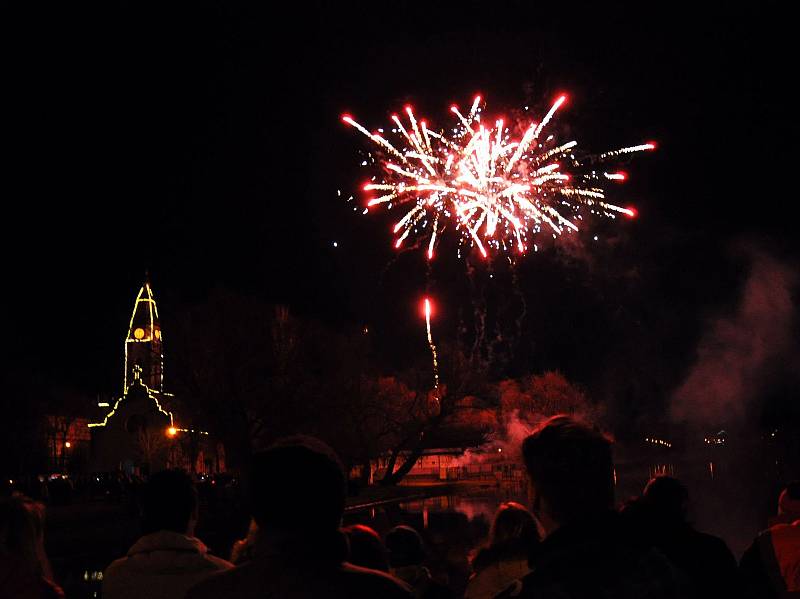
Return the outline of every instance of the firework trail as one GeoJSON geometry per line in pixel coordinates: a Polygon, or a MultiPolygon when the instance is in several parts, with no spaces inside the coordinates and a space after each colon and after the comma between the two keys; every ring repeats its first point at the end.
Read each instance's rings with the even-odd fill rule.
{"type": "Polygon", "coordinates": [[[427,338],[432,357],[434,377],[434,391],[437,402],[440,401],[439,388],[439,378],[438,361],[436,347],[433,340],[431,329],[431,304],[430,299],[426,297],[424,300],[424,305],[426,324],[427,338]]]}
{"type": "MultiPolygon", "coordinates": [[[[476,97],[466,116],[455,105],[450,108],[457,120],[452,129],[433,131],[424,120],[417,120],[411,107],[405,106],[407,126],[398,115],[392,115],[392,142],[382,129],[373,134],[347,114],[342,120],[358,130],[373,142],[381,169],[363,188],[370,193],[366,208],[385,204],[389,210],[397,206],[404,212],[393,228],[397,249],[411,236],[426,245],[428,260],[433,259],[438,239],[448,230],[455,231],[463,245],[476,247],[485,258],[491,250],[523,253],[538,248],[533,241],[536,234],[549,231],[554,238],[566,232],[578,231],[583,212],[614,218],[620,214],[635,217],[635,210],[608,203],[602,185],[610,181],[625,181],[625,173],[591,170],[575,156],[576,141],[557,142],[554,135],[542,136],[545,130],[567,98],[561,94],[541,121],[526,124],[522,136],[515,136],[501,118],[489,125],[481,122],[481,97],[476,97]]],[[[586,157],[584,162],[592,164],[655,148],[654,143],[645,143],[586,157]]]]}

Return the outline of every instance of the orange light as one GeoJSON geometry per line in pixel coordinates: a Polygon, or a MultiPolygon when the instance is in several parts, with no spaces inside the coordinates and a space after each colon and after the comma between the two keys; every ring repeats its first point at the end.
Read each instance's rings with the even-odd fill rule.
{"type": "Polygon", "coordinates": [[[70,448],[71,446],[71,442],[67,441],[66,440],[65,445],[66,448],[70,448]]]}
{"type": "Polygon", "coordinates": [[[174,426],[170,426],[167,430],[167,432],[168,436],[173,437],[177,434],[177,430],[174,426]]]}

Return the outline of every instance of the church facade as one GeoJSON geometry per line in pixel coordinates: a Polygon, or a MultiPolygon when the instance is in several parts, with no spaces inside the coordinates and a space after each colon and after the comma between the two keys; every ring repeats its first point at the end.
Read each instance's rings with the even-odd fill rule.
{"type": "Polygon", "coordinates": [[[136,297],[124,344],[123,390],[121,395],[112,401],[101,404],[107,411],[103,418],[87,425],[91,433],[90,469],[95,472],[109,472],[122,471],[129,475],[145,475],[166,468],[180,467],[199,474],[209,474],[225,471],[224,448],[206,431],[182,428],[175,412],[180,406],[174,395],[164,391],[164,362],[162,329],[156,301],[149,281],[145,281],[136,297]]]}

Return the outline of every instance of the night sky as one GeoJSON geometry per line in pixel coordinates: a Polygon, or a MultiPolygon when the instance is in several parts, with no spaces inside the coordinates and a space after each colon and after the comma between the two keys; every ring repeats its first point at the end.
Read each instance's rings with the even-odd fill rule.
{"type": "Polygon", "coordinates": [[[786,15],[764,3],[700,14],[694,5],[665,5],[660,15],[607,4],[587,11],[569,2],[541,12],[522,2],[461,3],[418,10],[410,3],[392,3],[379,15],[373,2],[356,5],[299,3],[256,11],[224,3],[172,6],[119,3],[61,7],[46,15],[19,15],[21,31],[12,59],[7,170],[14,184],[4,198],[3,273],[15,363],[43,380],[93,393],[117,389],[121,372],[121,348],[134,296],[148,268],[162,309],[167,343],[173,313],[221,288],[290,306],[294,312],[343,328],[365,323],[375,326],[386,362],[408,363],[405,354],[425,343],[408,332],[427,282],[442,301],[442,328],[458,319],[443,306],[465,305],[463,265],[444,258],[427,280],[420,256],[405,254],[393,261],[389,216],[379,211],[364,217],[336,195],[355,195],[366,174],[357,167],[362,140],[338,120],[345,111],[375,129],[408,101],[435,123],[445,123],[451,102],[468,103],[476,91],[488,98],[490,115],[527,104],[542,109],[562,90],[571,97],[560,119],[589,149],[602,150],[654,139],[659,149],[625,166],[632,178],[613,199],[636,206],[641,217],[612,226],[596,250],[532,255],[519,265],[520,287],[529,299],[529,330],[541,341],[522,360],[533,369],[559,367],[581,383],[593,379],[598,352],[610,360],[644,352],[676,388],[686,376],[710,319],[736,314],[753,252],[763,252],[791,273],[797,257],[792,191],[794,40],[786,15]],[[638,325],[619,328],[622,319],[638,325]]]}

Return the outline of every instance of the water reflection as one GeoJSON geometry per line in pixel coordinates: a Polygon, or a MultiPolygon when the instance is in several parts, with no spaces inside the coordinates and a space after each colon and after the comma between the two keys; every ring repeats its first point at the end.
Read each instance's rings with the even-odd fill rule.
{"type": "MultiPolygon", "coordinates": [[[[462,592],[469,577],[469,558],[486,539],[495,511],[502,502],[513,501],[529,505],[527,484],[520,481],[487,481],[481,485],[474,481],[449,494],[382,506],[346,515],[346,524],[361,523],[374,527],[382,536],[394,525],[406,524],[415,528],[422,534],[429,546],[432,572],[458,592],[462,592]]],[[[719,461],[700,460],[663,462],[629,461],[618,464],[614,472],[617,499],[619,503],[638,495],[651,477],[664,474],[679,477],[690,489],[690,517],[699,529],[723,538],[738,557],[763,526],[771,508],[752,499],[769,496],[762,481],[749,479],[741,472],[721,467],[719,461]]]]}
{"type": "Polygon", "coordinates": [[[519,483],[474,489],[465,488],[463,492],[411,501],[400,504],[400,508],[406,512],[422,514],[423,528],[427,528],[431,512],[435,513],[452,511],[462,514],[470,521],[480,518],[490,522],[500,504],[506,501],[514,501],[525,504],[527,500],[526,486],[519,483]]]}
{"type": "Polygon", "coordinates": [[[490,525],[497,507],[505,501],[527,502],[527,485],[515,483],[495,485],[471,485],[461,488],[458,492],[374,508],[358,513],[347,514],[345,524],[358,523],[367,524],[375,529],[383,536],[392,527],[399,524],[406,524],[418,530],[425,540],[429,551],[429,566],[433,575],[459,593],[463,593],[470,573],[469,561],[475,549],[487,539],[490,525]]]}

